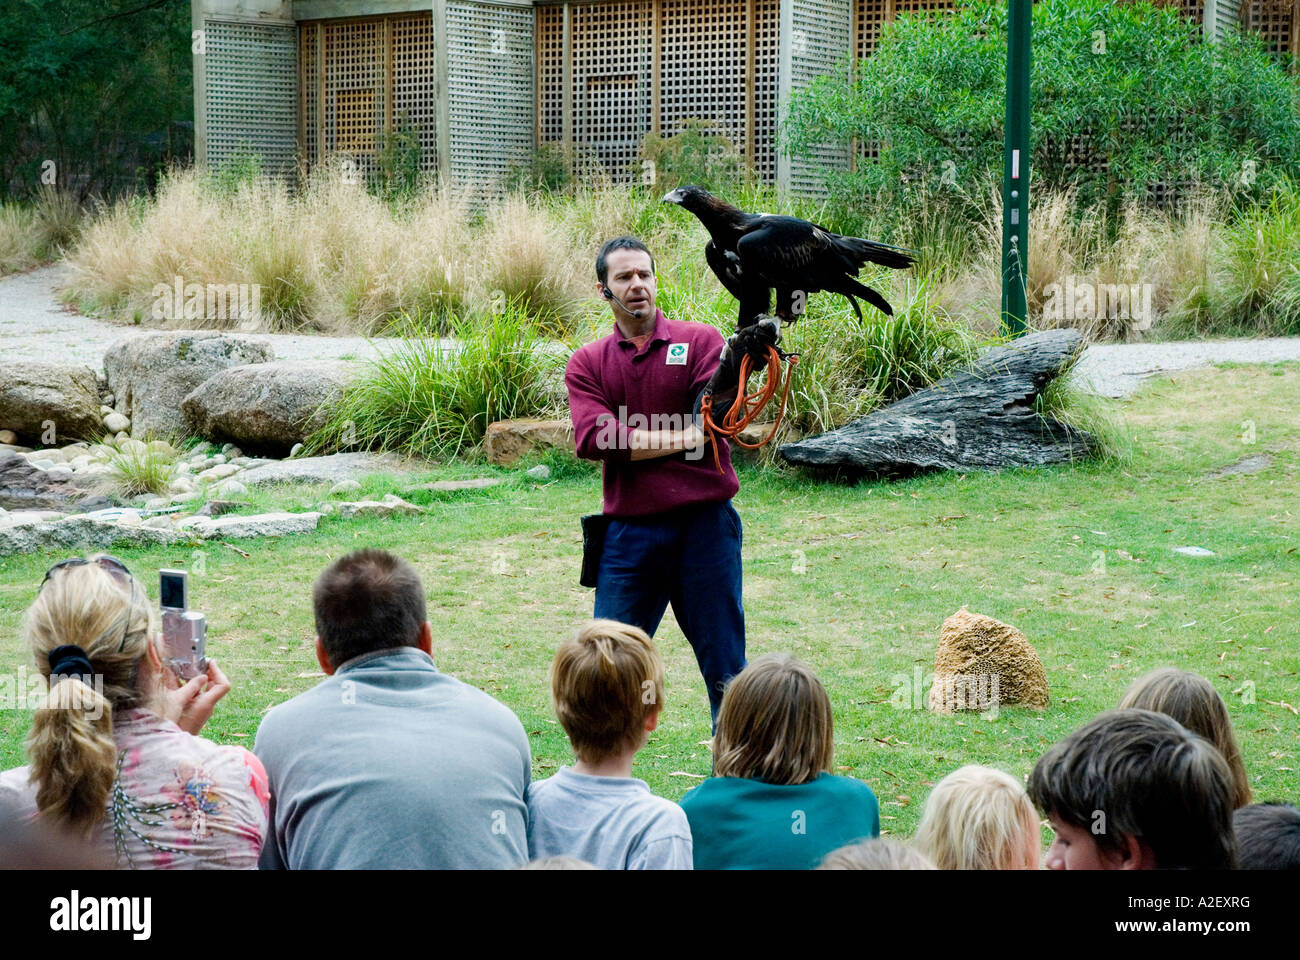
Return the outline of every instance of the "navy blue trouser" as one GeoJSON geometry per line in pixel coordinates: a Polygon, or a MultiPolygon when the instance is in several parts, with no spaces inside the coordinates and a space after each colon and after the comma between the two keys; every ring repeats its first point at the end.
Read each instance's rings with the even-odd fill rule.
{"type": "Polygon", "coordinates": [[[730,501],[698,506],[644,518],[610,521],[597,577],[594,616],[632,624],[653,636],[670,602],[677,621],[695,653],[707,689],[714,725],[726,683],[746,665],[741,560],[742,524],[730,501]]]}

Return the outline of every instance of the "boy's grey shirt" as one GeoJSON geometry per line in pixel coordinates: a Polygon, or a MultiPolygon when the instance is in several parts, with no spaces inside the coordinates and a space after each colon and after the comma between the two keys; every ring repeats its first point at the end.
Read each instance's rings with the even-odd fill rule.
{"type": "Polygon", "coordinates": [[[527,861],[527,814],[525,794],[531,775],[530,747],[522,725],[512,711],[485,693],[438,670],[429,656],[413,646],[376,651],[349,660],[318,686],[270,710],[259,727],[253,751],[266,767],[271,795],[268,833],[258,865],[263,869],[434,868],[512,868],[527,861]]]}
{"type": "Polygon", "coordinates": [[[528,788],[529,827],[528,846],[532,859],[554,856],[572,856],[603,869],[693,869],[692,841],[688,819],[678,804],[652,794],[647,784],[641,779],[584,775],[565,765],[551,778],[533,783],[528,788]]]}

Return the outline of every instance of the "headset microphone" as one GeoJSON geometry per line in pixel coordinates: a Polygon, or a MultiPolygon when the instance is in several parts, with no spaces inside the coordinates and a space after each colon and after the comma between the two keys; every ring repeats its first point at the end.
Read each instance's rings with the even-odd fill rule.
{"type": "Polygon", "coordinates": [[[642,310],[639,309],[634,311],[628,308],[624,302],[614,294],[607,286],[602,286],[602,292],[604,297],[615,302],[628,314],[639,319],[642,315],[642,310]]]}

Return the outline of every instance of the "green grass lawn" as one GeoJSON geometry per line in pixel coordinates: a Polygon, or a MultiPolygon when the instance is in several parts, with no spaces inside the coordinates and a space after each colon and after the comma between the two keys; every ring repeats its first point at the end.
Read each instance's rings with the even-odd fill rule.
{"type": "MultiPolygon", "coordinates": [[[[865,780],[879,796],[886,832],[910,835],[929,787],[963,763],[984,763],[1024,775],[1047,746],[1117,700],[1132,678],[1168,663],[1205,674],[1227,699],[1257,799],[1300,800],[1296,774],[1300,659],[1295,603],[1300,572],[1295,512],[1300,514],[1299,365],[1189,371],[1152,382],[1136,399],[1117,404],[1133,450],[1126,462],[987,474],[936,475],[899,483],[822,484],[782,471],[743,470],[736,504],[745,524],[745,589],[749,655],[787,650],[816,667],[835,705],[836,771],[865,780]],[[994,720],[897,708],[918,667],[928,677],[943,619],[963,606],[1018,626],[1038,650],[1051,686],[1051,706],[1042,712],[1004,707],[994,720]],[[1259,453],[1274,458],[1262,473],[1210,478],[1215,469],[1259,453]],[[1173,546],[1204,546],[1216,555],[1198,558],[1173,553],[1173,546]]],[[[534,777],[547,777],[570,756],[548,704],[546,669],[558,640],[591,614],[592,592],[577,585],[580,544],[577,517],[600,508],[599,476],[585,468],[561,471],[548,485],[526,481],[519,472],[457,466],[437,469],[437,476],[502,474],[507,486],[435,499],[424,517],[378,521],[324,519],[314,536],[236,543],[249,557],[218,544],[120,552],[156,598],[158,567],[203,567],[192,579],[192,603],[209,615],[209,648],[235,684],[205,731],[214,740],[251,746],[262,713],[319,681],[309,598],[312,580],[329,561],[359,546],[383,546],[412,560],[425,580],[438,667],[491,693],[518,713],[533,743],[534,777]]],[[[668,664],[668,699],[659,729],[639,758],[635,772],[660,794],[676,800],[709,773],[707,699],[691,652],[670,614],[656,638],[668,664]]],[[[0,559],[0,673],[30,662],[18,638],[20,619],[53,555],[0,559]]],[[[0,766],[20,765],[29,714],[0,710],[0,766]]],[[[303,507],[322,492],[258,494],[259,506],[303,507]]],[[[403,489],[393,478],[371,478],[368,494],[403,489]]]]}

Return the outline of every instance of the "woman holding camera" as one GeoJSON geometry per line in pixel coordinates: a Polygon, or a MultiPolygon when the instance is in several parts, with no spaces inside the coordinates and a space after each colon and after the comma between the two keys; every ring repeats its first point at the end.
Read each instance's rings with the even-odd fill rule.
{"type": "Polygon", "coordinates": [[[205,673],[182,685],[159,653],[159,641],[150,636],[150,607],[145,592],[119,559],[100,556],[64,561],[49,570],[26,616],[24,630],[39,669],[49,682],[49,695],[36,711],[27,743],[30,766],[0,773],[0,793],[29,816],[80,837],[119,867],[142,869],[191,868],[255,869],[265,834],[268,798],[266,775],[258,759],[242,747],[217,745],[197,735],[231,684],[211,660],[205,673]]]}

